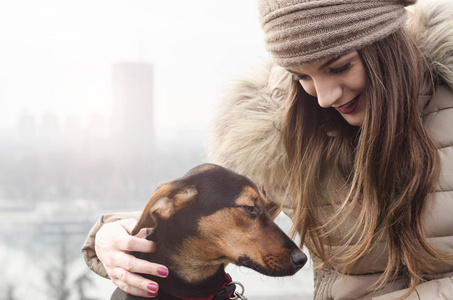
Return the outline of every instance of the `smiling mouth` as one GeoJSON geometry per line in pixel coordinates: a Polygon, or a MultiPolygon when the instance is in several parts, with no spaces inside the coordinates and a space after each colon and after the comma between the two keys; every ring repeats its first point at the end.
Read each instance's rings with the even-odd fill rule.
{"type": "Polygon", "coordinates": [[[359,95],[356,96],[356,97],[347,103],[338,107],[334,108],[337,110],[342,114],[349,114],[353,113],[356,109],[358,105],[359,95]]]}

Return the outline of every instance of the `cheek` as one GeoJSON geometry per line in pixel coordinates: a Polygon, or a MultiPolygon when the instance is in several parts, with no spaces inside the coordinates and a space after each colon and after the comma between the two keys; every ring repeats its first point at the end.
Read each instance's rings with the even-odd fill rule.
{"type": "Polygon", "coordinates": [[[360,65],[350,74],[349,79],[351,89],[361,93],[365,92],[367,79],[367,76],[364,68],[363,65],[360,65]]]}

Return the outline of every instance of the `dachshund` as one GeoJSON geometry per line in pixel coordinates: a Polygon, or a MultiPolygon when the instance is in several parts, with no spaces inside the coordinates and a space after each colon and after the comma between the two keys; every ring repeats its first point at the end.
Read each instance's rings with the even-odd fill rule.
{"type": "MultiPolygon", "coordinates": [[[[268,276],[287,276],[295,274],[307,262],[307,257],[291,239],[275,224],[266,208],[268,201],[264,193],[249,179],[223,167],[213,164],[203,164],[192,169],[182,177],[160,184],[147,203],[137,224],[131,234],[135,235],[143,228],[153,228],[146,238],[156,242],[156,253],[133,253],[136,257],[165,265],[169,270],[169,277],[163,278],[141,274],[159,284],[158,297],[153,299],[166,300],[203,300],[247,299],[233,296],[235,285],[223,268],[230,263],[247,267],[268,276]]],[[[128,300],[147,299],[128,294],[117,288],[112,295],[111,300],[128,300]]]]}

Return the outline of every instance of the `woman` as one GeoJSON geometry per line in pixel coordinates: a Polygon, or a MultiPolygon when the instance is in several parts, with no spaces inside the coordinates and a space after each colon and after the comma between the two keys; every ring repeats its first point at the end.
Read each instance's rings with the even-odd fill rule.
{"type": "MultiPolygon", "coordinates": [[[[275,64],[267,66],[254,77],[237,83],[221,104],[208,149],[208,159],[248,176],[265,189],[268,197],[293,219],[293,231],[300,234],[313,259],[315,272],[315,299],[394,299],[405,296],[409,299],[453,299],[453,220],[449,214],[453,207],[453,141],[451,130],[453,111],[453,3],[449,1],[417,4],[407,23],[404,6],[416,2],[399,0],[354,0],[292,1],[260,0],[259,8],[267,46],[275,64]]],[[[152,251],[153,243],[127,236],[134,224],[124,221],[103,225],[96,237],[96,253],[93,248],[94,236],[102,221],[91,232],[88,263],[98,263],[97,270],[109,275],[117,285],[136,294],[153,296],[152,283],[129,272],[157,273],[162,266],[140,263],[127,256],[126,250],[152,251]],[[113,238],[119,231],[124,238],[113,238]]]]}

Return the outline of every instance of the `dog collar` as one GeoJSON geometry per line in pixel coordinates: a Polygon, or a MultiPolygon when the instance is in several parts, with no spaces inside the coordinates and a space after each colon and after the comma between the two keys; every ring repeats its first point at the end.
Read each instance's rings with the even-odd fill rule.
{"type": "Polygon", "coordinates": [[[202,298],[198,297],[187,297],[183,296],[171,295],[181,300],[223,300],[242,299],[246,300],[246,298],[242,294],[239,294],[235,292],[236,286],[236,284],[238,284],[243,288],[242,284],[235,282],[233,282],[231,276],[227,273],[225,273],[225,280],[222,286],[219,291],[214,294],[210,295],[207,297],[202,298]]]}

